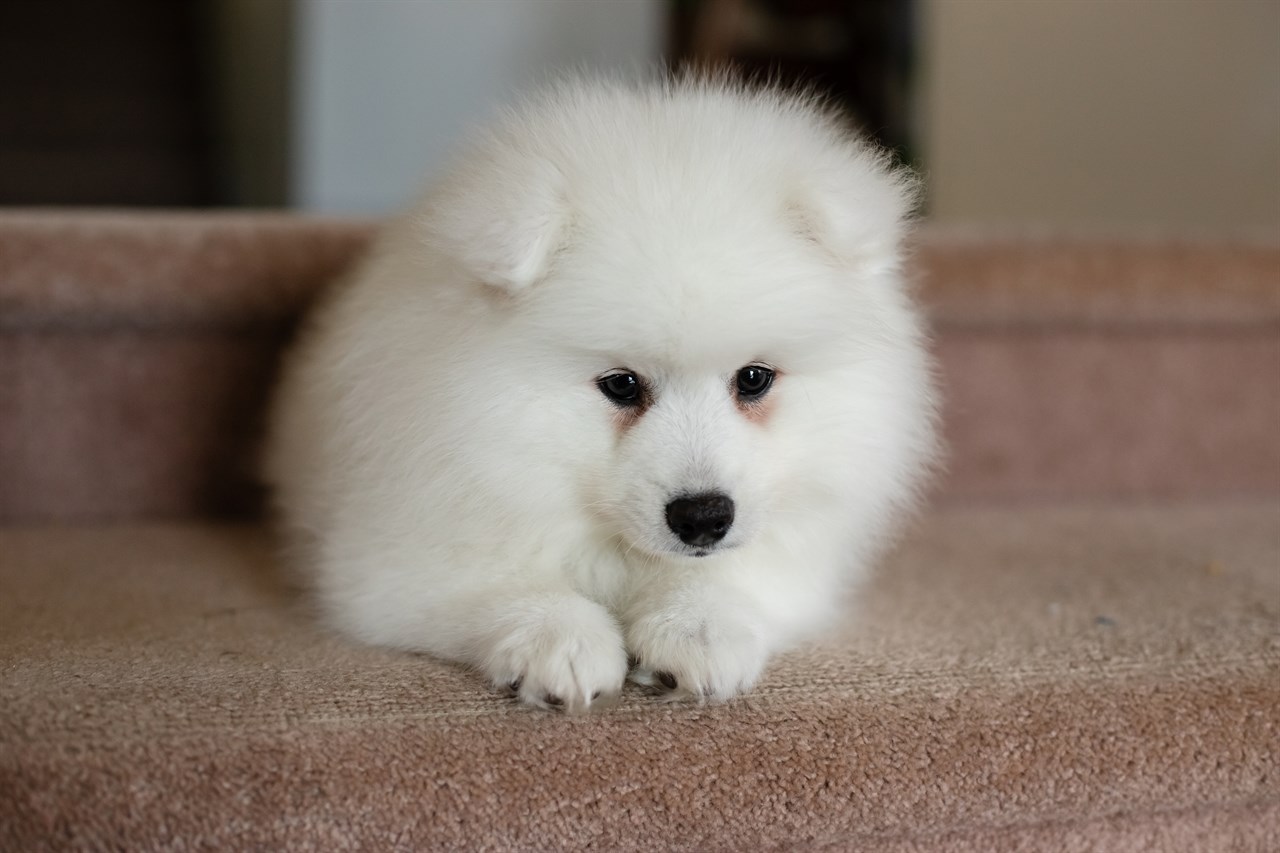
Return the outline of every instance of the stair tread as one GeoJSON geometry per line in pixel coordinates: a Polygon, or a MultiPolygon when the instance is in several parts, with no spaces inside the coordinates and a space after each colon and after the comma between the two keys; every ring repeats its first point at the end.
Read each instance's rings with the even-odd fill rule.
{"type": "Polygon", "coordinates": [[[605,846],[639,843],[627,814],[665,822],[672,836],[722,847],[911,833],[1273,802],[1280,794],[1280,505],[1273,500],[1168,506],[1092,505],[950,507],[931,512],[869,584],[847,623],[822,641],[778,658],[754,694],[721,706],[666,705],[631,689],[609,712],[573,720],[522,709],[460,668],[419,656],[352,645],[319,629],[275,572],[270,538],[262,527],[194,523],[0,529],[0,763],[17,783],[0,806],[0,826],[37,827],[42,804],[57,801],[64,818],[116,822],[112,837],[144,841],[155,831],[154,809],[204,811],[199,822],[228,844],[237,803],[209,792],[247,790],[281,841],[314,837],[280,822],[302,814],[323,820],[335,789],[392,823],[410,821],[428,838],[538,847],[552,811],[578,840],[605,846]],[[469,836],[449,822],[462,811],[483,824],[469,836]],[[708,822],[707,814],[732,814],[732,823],[708,822]]]}

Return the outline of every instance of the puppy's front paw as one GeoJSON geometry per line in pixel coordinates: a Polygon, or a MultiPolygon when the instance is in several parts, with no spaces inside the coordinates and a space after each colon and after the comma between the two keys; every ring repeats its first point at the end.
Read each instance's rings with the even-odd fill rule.
{"type": "Polygon", "coordinates": [[[543,708],[577,712],[600,706],[619,695],[628,667],[620,629],[606,609],[580,596],[548,595],[516,601],[503,613],[490,637],[482,668],[497,687],[513,690],[523,702],[543,708]]]}
{"type": "Polygon", "coordinates": [[[750,689],[758,679],[766,662],[768,652],[763,636],[754,626],[759,620],[749,608],[720,606],[705,609],[686,607],[663,609],[644,615],[630,624],[627,631],[627,645],[635,666],[630,675],[633,681],[661,692],[669,698],[722,701],[750,689]]]}

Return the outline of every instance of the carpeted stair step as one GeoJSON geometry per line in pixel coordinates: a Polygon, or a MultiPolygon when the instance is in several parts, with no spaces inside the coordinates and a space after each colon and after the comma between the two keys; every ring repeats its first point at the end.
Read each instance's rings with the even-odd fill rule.
{"type": "MultiPolygon", "coordinates": [[[[1053,237],[983,238],[924,231],[911,264],[932,318],[945,393],[950,472],[939,484],[945,499],[1023,500],[1248,496],[1273,492],[1280,475],[1280,381],[1280,241],[1126,241],[1053,237]]],[[[275,214],[87,214],[0,212],[0,501],[0,521],[252,515],[258,507],[252,463],[261,410],[275,371],[279,348],[305,304],[352,261],[372,233],[370,223],[305,219],[275,214]]]]}
{"type": "Polygon", "coordinates": [[[253,477],[253,451],[280,350],[304,305],[368,243],[371,224],[261,214],[0,212],[0,702],[0,850],[376,849],[992,851],[1276,851],[1280,837],[1280,240],[1187,241],[922,233],[911,264],[933,320],[951,460],[930,510],[873,580],[840,632],[772,662],[757,692],[719,707],[666,705],[631,688],[611,712],[575,719],[523,709],[463,670],[424,657],[355,646],[323,632],[281,579],[253,477]]]}
{"type": "Polygon", "coordinates": [[[1044,850],[1273,851],[1280,824],[1280,501],[1171,507],[950,508],[936,511],[866,590],[860,617],[821,645],[780,657],[752,694],[722,707],[667,705],[630,687],[617,708],[582,719],[532,711],[484,687],[477,676],[424,657],[354,646],[321,631],[273,577],[271,543],[260,527],[186,523],[0,529],[0,849],[255,850],[315,849],[1001,851],[1044,850]]]}

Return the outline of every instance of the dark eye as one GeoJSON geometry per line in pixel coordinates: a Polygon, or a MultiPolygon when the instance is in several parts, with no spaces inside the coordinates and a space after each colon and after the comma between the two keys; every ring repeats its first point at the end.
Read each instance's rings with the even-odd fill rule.
{"type": "Polygon", "coordinates": [[[736,388],[739,398],[748,401],[761,397],[768,391],[775,377],[774,371],[766,367],[755,365],[748,365],[739,371],[736,378],[736,388]]]}
{"type": "Polygon", "coordinates": [[[642,388],[639,378],[634,374],[625,372],[612,374],[602,378],[597,382],[597,386],[604,395],[613,402],[624,407],[640,405],[642,388]]]}

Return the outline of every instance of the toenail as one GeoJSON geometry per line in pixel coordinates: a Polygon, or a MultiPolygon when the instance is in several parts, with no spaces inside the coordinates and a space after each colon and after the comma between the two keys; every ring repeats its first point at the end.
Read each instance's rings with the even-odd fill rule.
{"type": "Polygon", "coordinates": [[[507,684],[508,689],[514,693],[519,691],[522,684],[522,678],[517,678],[507,684]]]}
{"type": "Polygon", "coordinates": [[[546,694],[544,701],[549,705],[554,707],[563,706],[563,700],[552,694],[546,694]]]}
{"type": "Polygon", "coordinates": [[[655,676],[662,685],[668,689],[675,689],[678,685],[677,679],[671,672],[662,671],[655,673],[655,676]]]}

